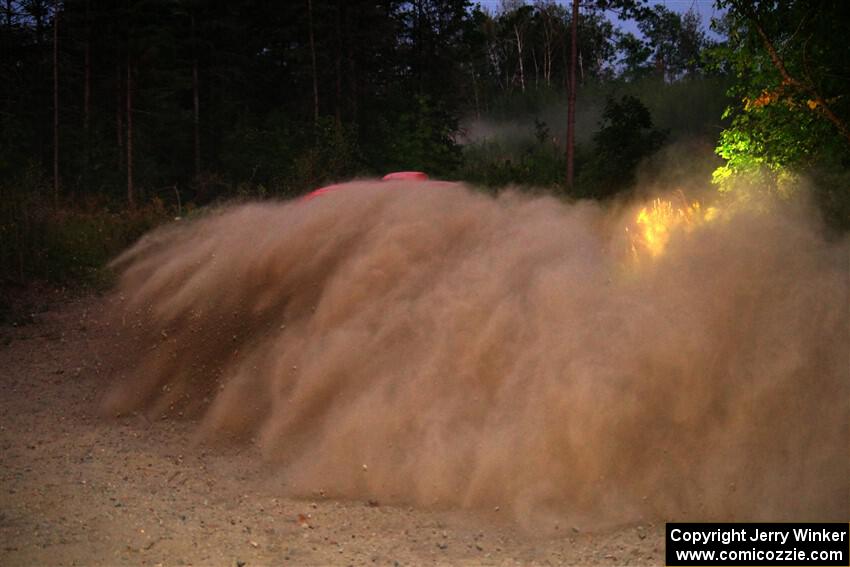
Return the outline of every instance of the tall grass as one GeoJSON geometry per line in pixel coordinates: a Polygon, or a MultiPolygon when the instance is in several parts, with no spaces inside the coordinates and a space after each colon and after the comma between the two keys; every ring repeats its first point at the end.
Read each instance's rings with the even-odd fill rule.
{"type": "Polygon", "coordinates": [[[149,229],[170,218],[169,212],[160,200],[154,199],[152,203],[130,210],[101,200],[89,199],[77,203],[67,198],[57,206],[52,201],[49,187],[38,171],[31,171],[12,183],[0,187],[0,283],[23,282],[35,279],[58,283],[79,283],[99,286],[108,282],[109,274],[104,268],[111,259],[149,229]]]}

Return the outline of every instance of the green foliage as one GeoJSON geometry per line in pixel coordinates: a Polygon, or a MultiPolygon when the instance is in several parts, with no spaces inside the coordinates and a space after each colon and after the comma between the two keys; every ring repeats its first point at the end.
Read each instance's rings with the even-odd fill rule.
{"type": "Polygon", "coordinates": [[[673,79],[686,74],[694,75],[702,66],[701,53],[710,43],[701,26],[699,14],[691,10],[683,15],[674,12],[662,5],[655,5],[652,9],[646,10],[638,24],[652,50],[652,64],[662,77],[673,79]]]}
{"type": "Polygon", "coordinates": [[[227,134],[222,155],[222,169],[227,177],[238,180],[268,187],[278,180],[286,179],[290,174],[291,163],[296,153],[297,141],[306,134],[300,131],[290,122],[285,114],[277,112],[268,115],[262,122],[249,114],[240,118],[235,128],[227,134]]]}
{"type": "MultiPolygon", "coordinates": [[[[319,184],[365,173],[378,174],[398,168],[418,168],[446,177],[459,168],[461,154],[456,142],[459,119],[467,113],[513,118],[519,110],[537,115],[561,99],[567,76],[570,11],[554,1],[509,2],[497,13],[488,13],[466,0],[423,0],[416,3],[313,0],[312,28],[315,41],[310,42],[308,18],[304,4],[250,0],[226,3],[132,1],[119,4],[81,1],[8,3],[9,17],[0,22],[0,176],[12,179],[30,157],[51,171],[53,10],[59,9],[60,186],[65,194],[122,197],[127,187],[128,85],[132,94],[133,179],[140,203],[157,195],[179,193],[182,199],[202,203],[243,193],[291,196],[319,184]],[[195,97],[198,101],[197,148],[195,142],[195,97]],[[200,173],[194,170],[196,148],[200,155],[200,173]]],[[[624,17],[646,19],[645,2],[629,0],[583,1],[578,26],[582,86],[617,75],[618,35],[608,15],[612,10],[624,17]]],[[[561,139],[562,122],[550,121],[551,129],[561,139]]]]}
{"type": "Polygon", "coordinates": [[[489,118],[504,120],[514,120],[525,117],[538,115],[546,109],[559,104],[566,105],[566,92],[561,88],[547,88],[529,88],[524,92],[512,90],[494,96],[487,114],[489,118]]]}
{"type": "MultiPolygon", "coordinates": [[[[276,112],[269,115],[262,126],[252,125],[253,120],[245,120],[227,138],[227,152],[223,158],[228,178],[241,180],[243,193],[248,186],[255,186],[258,196],[292,197],[331,181],[353,177],[362,170],[362,157],[359,150],[357,129],[355,124],[343,124],[328,116],[322,116],[315,125],[291,122],[283,113],[276,112]]],[[[214,195],[219,198],[230,196],[225,183],[225,194],[214,195]]]]}
{"type": "Polygon", "coordinates": [[[800,1],[719,2],[728,12],[720,27],[728,36],[728,41],[713,50],[715,65],[733,71],[738,79],[729,91],[736,103],[726,111],[732,118],[731,125],[722,134],[716,151],[727,163],[715,171],[713,178],[721,191],[758,189],[783,194],[791,193],[807,177],[815,179],[815,192],[833,226],[850,228],[850,191],[846,190],[847,170],[850,165],[850,135],[846,131],[850,115],[850,64],[846,56],[846,23],[850,18],[850,3],[828,0],[816,3],[800,1]]]}
{"type": "Polygon", "coordinates": [[[617,48],[622,51],[623,75],[631,80],[652,75],[671,82],[686,77],[694,77],[706,73],[706,63],[702,54],[714,44],[708,37],[703,29],[700,15],[692,9],[683,14],[677,13],[658,3],[651,8],[643,7],[637,9],[637,23],[644,39],[638,38],[633,33],[617,33],[617,48]]]}
{"type": "Polygon", "coordinates": [[[564,181],[566,165],[566,159],[563,151],[547,139],[535,142],[527,141],[514,147],[498,142],[480,142],[466,146],[463,150],[463,164],[458,173],[458,178],[472,184],[495,189],[511,185],[532,188],[560,187],[564,181]]]}
{"type": "Polygon", "coordinates": [[[289,191],[278,191],[278,193],[287,196],[302,193],[332,181],[351,178],[360,171],[361,158],[358,145],[356,124],[342,124],[329,117],[322,117],[314,129],[315,144],[295,158],[293,174],[288,184],[289,191]]]}
{"type": "Polygon", "coordinates": [[[582,196],[604,198],[629,188],[635,183],[635,171],[640,161],[656,152],[662,146],[669,133],[655,128],[649,110],[639,99],[630,95],[624,95],[618,100],[609,97],[606,103],[600,130],[593,138],[595,152],[584,168],[580,170],[580,179],[578,184],[582,189],[582,196]]]}
{"type": "MultiPolygon", "coordinates": [[[[437,178],[464,179],[490,186],[514,184],[560,190],[565,176],[565,87],[569,73],[570,9],[552,0],[506,2],[501,11],[490,13],[465,0],[312,1],[312,19],[302,3],[243,0],[221,3],[132,0],[124,2],[7,2],[0,23],[0,178],[4,192],[0,210],[0,262],[6,274],[57,279],[86,279],[141,231],[175,212],[231,199],[295,196],[331,182],[396,170],[420,169],[437,178]],[[519,124],[521,139],[460,145],[460,118],[471,115],[519,124]],[[52,200],[53,142],[53,10],[59,10],[59,204],[52,200]],[[125,212],[130,137],[137,210],[125,212]]],[[[706,40],[693,16],[647,7],[644,0],[583,0],[577,29],[580,60],[576,166],[583,196],[604,196],[629,186],[638,163],[660,143],[654,123],[673,128],[672,136],[714,135],[716,90],[697,61],[706,40]],[[646,41],[618,33],[609,16],[612,12],[641,22],[649,37],[646,41]],[[601,132],[590,142],[607,95],[620,97],[608,105],[601,132]]]]}
{"type": "Polygon", "coordinates": [[[549,128],[547,124],[539,119],[540,118],[535,118],[534,122],[535,130],[535,138],[538,143],[542,145],[551,139],[551,133],[549,128]]]}
{"type": "Polygon", "coordinates": [[[48,179],[37,166],[30,165],[22,176],[0,186],[0,193],[4,198],[0,200],[0,272],[5,280],[25,281],[34,278],[60,283],[82,283],[96,286],[108,283],[109,273],[104,268],[108,262],[149,229],[170,218],[161,201],[155,200],[148,206],[131,210],[119,207],[113,212],[106,203],[95,201],[79,206],[56,209],[51,200],[51,187],[48,179]]]}
{"type": "Polygon", "coordinates": [[[725,95],[730,83],[728,78],[720,76],[697,76],[685,77],[674,82],[666,82],[657,77],[649,76],[636,80],[618,84],[604,96],[623,95],[630,95],[639,99],[650,111],[655,126],[670,131],[669,141],[676,142],[696,138],[704,138],[716,143],[720,131],[730,122],[721,117],[728,103],[725,95]]]}
{"type": "Polygon", "coordinates": [[[384,143],[377,146],[384,158],[375,154],[372,161],[381,165],[383,170],[390,171],[407,169],[426,171],[435,176],[440,177],[451,175],[460,163],[460,149],[454,140],[458,130],[457,120],[441,103],[426,96],[415,96],[415,106],[412,110],[402,113],[392,122],[385,120],[381,121],[384,143]]]}
{"type": "MultiPolygon", "coordinates": [[[[579,88],[577,109],[579,143],[576,149],[577,184],[570,196],[589,197],[606,195],[629,188],[630,181],[610,182],[612,168],[620,168],[619,177],[631,180],[657,147],[636,146],[647,154],[630,158],[628,162],[621,161],[616,147],[607,152],[614,156],[604,160],[596,153],[592,136],[607,124],[601,120],[604,107],[598,107],[598,101],[612,100],[618,103],[625,95],[637,99],[649,112],[653,131],[668,131],[663,143],[699,148],[701,153],[707,147],[713,147],[724,124],[721,115],[725,106],[725,92],[730,82],[722,76],[689,76],[671,83],[654,76],[648,76],[638,80],[589,82],[579,88]]],[[[529,89],[523,96],[515,92],[510,98],[514,106],[511,112],[499,113],[497,117],[513,119],[485,123],[486,138],[463,147],[464,163],[459,173],[462,179],[491,186],[507,184],[549,188],[562,193],[565,178],[564,119],[566,115],[565,94],[557,91],[537,92],[529,89]],[[535,104],[523,105],[522,101],[534,100],[535,104]]],[[[679,165],[665,159],[664,170],[679,169],[679,165]]],[[[698,173],[710,177],[710,171],[701,166],[698,173]]],[[[699,161],[717,163],[709,157],[699,161]]],[[[654,176],[663,174],[653,168],[654,176]]],[[[640,127],[637,132],[648,132],[640,127]]]]}

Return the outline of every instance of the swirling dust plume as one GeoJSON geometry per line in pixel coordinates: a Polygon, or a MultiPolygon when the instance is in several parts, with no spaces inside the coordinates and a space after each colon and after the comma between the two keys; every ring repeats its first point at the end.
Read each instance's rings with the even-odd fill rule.
{"type": "Polygon", "coordinates": [[[114,263],[122,274],[115,298],[128,360],[103,401],[110,415],[141,411],[195,421],[203,439],[255,442],[279,473],[281,490],[297,496],[321,489],[329,496],[448,508],[503,507],[522,521],[551,515],[594,526],[649,518],[695,520],[845,520],[850,506],[850,368],[848,309],[850,246],[847,239],[828,238],[803,206],[776,205],[742,210],[671,234],[662,255],[640,254],[627,230],[636,208],[523,196],[509,191],[493,198],[459,185],[356,182],[346,189],[308,201],[239,205],[151,232],[114,263]]]}

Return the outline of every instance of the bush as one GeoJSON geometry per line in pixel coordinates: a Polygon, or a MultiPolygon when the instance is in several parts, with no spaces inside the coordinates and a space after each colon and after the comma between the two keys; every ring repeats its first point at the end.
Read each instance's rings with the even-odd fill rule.
{"type": "Polygon", "coordinates": [[[418,170],[423,171],[434,177],[453,177],[461,163],[461,150],[455,140],[459,127],[457,120],[444,104],[427,96],[415,96],[412,108],[405,109],[393,118],[382,120],[380,125],[381,139],[373,145],[378,151],[367,159],[374,169],[385,172],[405,170],[418,170]]]}
{"type": "Polygon", "coordinates": [[[534,142],[528,141],[513,147],[497,142],[482,142],[466,146],[463,151],[463,164],[459,171],[459,178],[472,184],[492,188],[497,188],[509,185],[532,187],[557,187],[564,183],[566,168],[565,156],[559,147],[545,139],[534,142]]]}
{"type": "Polygon", "coordinates": [[[156,200],[151,204],[131,210],[110,211],[106,202],[88,202],[83,205],[62,204],[58,209],[50,202],[50,188],[45,177],[37,168],[31,167],[15,184],[1,188],[6,198],[0,201],[0,272],[5,280],[24,282],[35,278],[57,283],[79,283],[100,286],[109,282],[109,274],[104,268],[109,261],[148,230],[171,217],[161,201],[156,200]]]}
{"type": "Polygon", "coordinates": [[[606,103],[600,130],[594,136],[594,153],[582,169],[578,185],[582,190],[582,197],[605,198],[629,188],[634,185],[637,166],[644,159],[652,155],[665,143],[668,133],[655,128],[649,110],[639,99],[630,95],[624,95],[618,101],[610,97],[606,103]]]}

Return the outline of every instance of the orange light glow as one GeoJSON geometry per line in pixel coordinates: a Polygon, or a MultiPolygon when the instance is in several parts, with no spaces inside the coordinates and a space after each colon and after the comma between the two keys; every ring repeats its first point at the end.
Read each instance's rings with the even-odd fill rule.
{"type": "Polygon", "coordinates": [[[679,193],[681,205],[677,206],[672,200],[659,198],[654,199],[650,204],[641,208],[631,226],[625,229],[629,236],[630,243],[633,256],[637,259],[647,253],[652,257],[658,257],[663,253],[672,235],[677,232],[683,231],[687,232],[705,222],[709,222],[718,216],[718,210],[714,207],[708,207],[704,209],[698,200],[688,203],[683,194],[679,193]]]}

